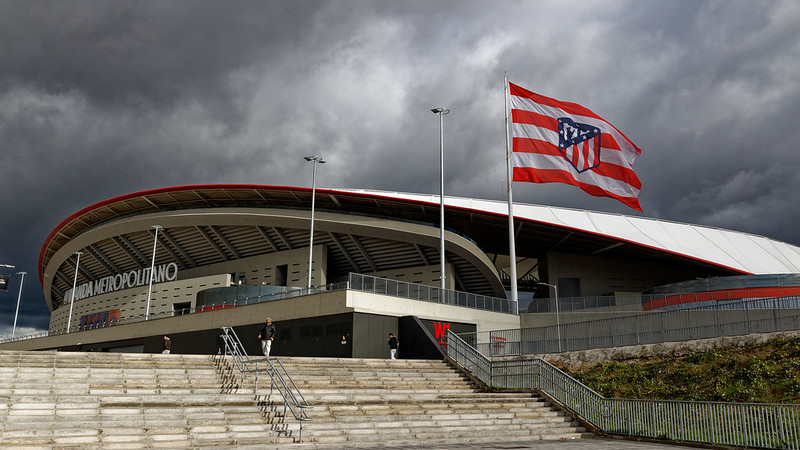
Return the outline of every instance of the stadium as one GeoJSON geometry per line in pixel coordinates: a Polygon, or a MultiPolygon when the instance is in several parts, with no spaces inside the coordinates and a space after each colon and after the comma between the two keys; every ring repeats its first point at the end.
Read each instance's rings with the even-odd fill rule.
{"type": "MultiPolygon", "coordinates": [[[[166,331],[180,336],[174,342],[192,342],[190,352],[206,353],[217,349],[218,326],[238,325],[246,336],[270,315],[280,326],[278,351],[305,356],[385,357],[385,333],[400,331],[400,336],[425,335],[436,339],[445,328],[466,332],[516,328],[535,322],[531,317],[551,311],[557,304],[572,310],[649,310],[741,298],[770,288],[795,295],[800,293],[800,247],[768,238],[740,232],[640,217],[536,205],[514,204],[514,216],[519,304],[511,300],[507,202],[455,197],[445,197],[445,265],[440,262],[439,196],[366,190],[316,189],[312,229],[312,188],[257,185],[198,185],[165,188],[119,196],[85,208],[62,221],[46,238],[39,257],[39,276],[51,315],[49,335],[60,336],[64,346],[81,342],[83,349],[149,351],[166,331]],[[117,329],[92,341],[77,331],[117,329]],[[445,290],[439,289],[441,266],[445,267],[445,290]]],[[[51,340],[42,347],[65,348],[51,340]]]]}

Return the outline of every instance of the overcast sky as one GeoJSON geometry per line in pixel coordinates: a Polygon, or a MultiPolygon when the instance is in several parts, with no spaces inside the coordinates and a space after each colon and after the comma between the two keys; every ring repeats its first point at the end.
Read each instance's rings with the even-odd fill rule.
{"type": "MultiPolygon", "coordinates": [[[[26,272],[17,335],[47,329],[49,318],[35,264],[45,238],[62,220],[80,209],[109,198],[143,190],[191,184],[244,183],[309,187],[312,169],[302,156],[318,153],[328,162],[317,171],[317,186],[439,193],[439,120],[429,109],[442,106],[452,110],[444,119],[446,195],[504,200],[505,171],[503,73],[517,85],[547,96],[584,105],[616,126],[643,150],[634,167],[643,185],[639,198],[646,217],[722,227],[800,244],[800,2],[744,0],[704,1],[429,1],[68,1],[1,0],[0,13],[0,262],[26,272]]],[[[640,215],[616,200],[591,197],[572,185],[515,183],[514,201],[640,215]]],[[[0,292],[0,335],[10,335],[19,280],[17,276],[6,293],[0,292]]]]}

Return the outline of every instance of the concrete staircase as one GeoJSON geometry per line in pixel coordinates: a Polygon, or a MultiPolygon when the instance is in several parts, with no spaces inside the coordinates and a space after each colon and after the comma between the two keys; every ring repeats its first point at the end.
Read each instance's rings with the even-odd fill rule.
{"type": "MultiPolygon", "coordinates": [[[[311,420],[303,428],[303,443],[317,447],[363,447],[370,448],[390,446],[448,446],[460,444],[527,442],[534,440],[558,440],[587,438],[593,436],[572,419],[542,399],[529,393],[480,393],[465,376],[442,361],[308,358],[280,358],[283,364],[298,386],[305,399],[315,407],[307,412],[311,420]]],[[[259,399],[272,409],[282,403],[277,395],[268,396],[269,388],[262,376],[259,382],[259,399]]],[[[286,432],[297,437],[299,425],[291,418],[286,421],[286,432]]],[[[246,380],[244,390],[252,390],[252,380],[246,380]]]]}
{"type": "Polygon", "coordinates": [[[572,439],[592,436],[567,417],[531,394],[498,394],[477,392],[464,376],[440,361],[376,360],[309,358],[280,358],[309,403],[314,405],[303,428],[303,443],[298,443],[300,424],[291,417],[284,418],[281,398],[275,393],[269,395],[269,379],[264,373],[259,376],[259,396],[253,396],[253,374],[246,375],[244,382],[227,357],[206,355],[174,355],[0,351],[0,447],[82,448],[150,448],[245,447],[259,448],[312,447],[316,448],[454,445],[460,443],[503,443],[544,439],[572,439]]]}
{"type": "Polygon", "coordinates": [[[99,353],[35,352],[0,352],[0,444],[3,448],[17,446],[49,448],[127,448],[164,447],[168,448],[254,446],[264,443],[280,443],[274,425],[266,420],[260,406],[253,396],[223,392],[219,374],[212,356],[99,353]]]}

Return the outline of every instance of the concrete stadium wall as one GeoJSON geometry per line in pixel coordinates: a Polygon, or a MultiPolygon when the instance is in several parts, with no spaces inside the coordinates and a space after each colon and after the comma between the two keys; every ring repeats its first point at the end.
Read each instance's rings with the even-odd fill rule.
{"type": "MultiPolygon", "coordinates": [[[[574,296],[585,296],[612,295],[616,292],[641,292],[653,287],[669,283],[676,279],[691,279],[696,276],[695,271],[685,267],[651,263],[644,261],[627,260],[560,253],[556,252],[548,252],[546,260],[547,283],[558,284],[559,278],[579,278],[581,293],[574,296]]],[[[559,295],[565,297],[569,294],[560,290],[559,295]]]]}
{"type": "Polygon", "coordinates": [[[346,291],[333,291],[313,295],[220,309],[206,312],[159,318],[104,328],[18,341],[0,344],[0,349],[17,350],[34,350],[58,348],[95,343],[121,341],[146,337],[214,329],[218,330],[223,326],[238,326],[262,323],[267,316],[271,317],[276,321],[337,314],[351,311],[346,306],[346,291]]]}
{"type": "MultiPolygon", "coordinates": [[[[78,330],[81,316],[119,309],[121,321],[144,316],[147,302],[148,285],[89,297],[74,301],[71,322],[68,317],[70,308],[68,303],[51,313],[49,331],[62,331],[67,329],[68,320],[72,330],[78,330]]],[[[230,276],[226,274],[218,274],[213,276],[185,279],[169,282],[154,284],[151,296],[150,315],[158,315],[173,311],[175,303],[189,303],[194,307],[197,292],[210,288],[230,285],[230,276]]]]}
{"type": "Polygon", "coordinates": [[[348,296],[347,306],[358,312],[397,317],[412,315],[416,316],[423,320],[432,320],[436,321],[475,324],[478,332],[501,329],[519,328],[520,324],[518,315],[502,313],[478,309],[459,307],[445,304],[400,298],[396,297],[350,290],[348,296]]]}
{"type": "Polygon", "coordinates": [[[390,316],[356,313],[353,319],[353,341],[356,343],[353,349],[353,357],[362,358],[388,358],[389,350],[387,342],[389,332],[399,335],[398,326],[398,316],[390,316]]]}
{"type": "MultiPolygon", "coordinates": [[[[220,263],[183,270],[179,272],[179,277],[206,277],[226,273],[235,274],[230,283],[237,284],[240,278],[244,276],[246,285],[279,285],[275,277],[276,267],[282,265],[286,265],[288,270],[285,285],[292,287],[307,287],[308,260],[309,254],[308,248],[303,248],[232,260],[220,263]]],[[[312,285],[327,285],[327,251],[325,245],[315,245],[312,254],[312,285]]]]}
{"type": "Polygon", "coordinates": [[[477,330],[519,327],[519,316],[350,290],[339,290],[254,304],[219,309],[205,312],[159,318],[103,328],[0,344],[2,350],[102,350],[130,348],[134,351],[160,352],[161,336],[170,335],[176,353],[215,353],[218,347],[217,337],[222,326],[234,327],[249,354],[261,354],[255,337],[259,326],[270,316],[279,329],[275,355],[316,355],[382,358],[386,356],[386,335],[390,332],[398,333],[398,317],[416,315],[423,321],[436,321],[442,328],[448,324],[474,324],[477,330]]]}
{"type": "MultiPolygon", "coordinates": [[[[376,272],[363,272],[366,275],[411,283],[440,287],[440,274],[441,270],[439,265],[433,266],[429,265],[427,266],[421,266],[399,269],[376,272]]],[[[446,289],[455,290],[454,267],[450,262],[445,264],[446,277],[445,281],[446,289]]]]}
{"type": "MultiPolygon", "coordinates": [[[[241,275],[246,279],[245,284],[254,285],[275,285],[275,272],[278,265],[287,265],[286,286],[305,287],[307,283],[308,259],[308,249],[300,249],[234,260],[223,263],[178,271],[179,280],[154,284],[151,299],[150,315],[158,315],[174,311],[176,303],[190,303],[190,308],[196,307],[197,292],[216,287],[223,287],[238,283],[241,275]]],[[[73,330],[77,329],[81,316],[119,309],[121,321],[145,315],[148,286],[144,285],[129,289],[116,291],[76,300],[73,305],[71,325],[73,330]]],[[[312,262],[312,284],[327,284],[327,254],[325,246],[314,246],[312,262]]],[[[69,301],[51,314],[49,331],[66,330],[69,319],[69,301]]]]}

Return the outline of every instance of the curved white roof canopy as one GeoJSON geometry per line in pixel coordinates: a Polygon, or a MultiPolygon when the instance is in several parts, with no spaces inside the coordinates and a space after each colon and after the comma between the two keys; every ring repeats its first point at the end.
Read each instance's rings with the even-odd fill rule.
{"type": "MultiPolygon", "coordinates": [[[[740,275],[800,273],[800,250],[797,246],[756,235],[721,229],[625,215],[516,203],[517,258],[530,259],[551,252],[591,256],[601,254],[610,260],[644,261],[669,268],[681,268],[686,278],[740,275]]],[[[89,258],[81,261],[79,279],[93,280],[107,273],[140,266],[150,260],[146,256],[152,247],[152,231],[144,225],[107,241],[95,242],[96,232],[108,225],[115,229],[149,215],[160,215],[199,210],[219,215],[232,208],[255,208],[261,214],[286,209],[301,211],[309,209],[313,192],[310,188],[256,185],[195,185],[171,187],[134,193],[106,200],[78,211],[60,223],[46,239],[39,256],[39,276],[48,297],[57,298],[73,284],[74,264],[66,260],[73,250],[86,248],[89,258]]],[[[285,241],[287,249],[302,245],[307,236],[303,224],[290,235],[258,238],[262,233],[252,227],[242,233],[247,226],[229,217],[216,224],[222,228],[205,230],[189,225],[164,232],[164,239],[173,239],[174,257],[193,267],[200,259],[204,264],[230,259],[241,251],[245,254],[274,249],[274,239],[285,241]],[[209,233],[221,233],[231,251],[215,249],[209,233]]],[[[439,196],[368,190],[317,189],[317,206],[321,215],[325,212],[427,225],[435,230],[439,212],[439,196]]],[[[470,240],[489,258],[507,254],[508,243],[507,202],[453,197],[447,197],[446,226],[458,235],[470,240]]],[[[376,238],[374,250],[393,261],[408,255],[421,264],[437,260],[432,246],[408,246],[387,253],[382,240],[376,238]]],[[[334,248],[339,250],[343,270],[348,250],[331,237],[334,248]]],[[[465,268],[459,265],[461,282],[471,282],[465,268]]],[[[402,239],[394,242],[402,246],[409,243],[402,239]]]]}
{"type": "MultiPolygon", "coordinates": [[[[725,267],[746,274],[800,273],[800,247],[758,235],[723,229],[633,216],[546,206],[514,203],[514,215],[516,220],[527,220],[604,236],[725,267]]],[[[507,202],[444,196],[446,206],[504,215],[508,213],[507,202]]],[[[336,189],[342,191],[435,204],[439,205],[439,195],[434,195],[362,190],[336,189]]]]}

